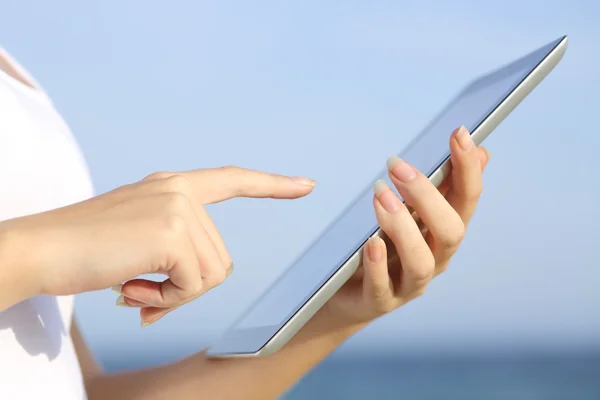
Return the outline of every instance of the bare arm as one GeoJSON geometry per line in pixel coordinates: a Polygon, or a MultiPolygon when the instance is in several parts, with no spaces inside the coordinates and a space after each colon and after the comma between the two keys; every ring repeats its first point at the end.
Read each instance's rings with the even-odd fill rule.
{"type": "Polygon", "coordinates": [[[71,328],[71,336],[83,376],[87,386],[88,382],[102,375],[103,371],[99,364],[97,363],[87,345],[79,329],[76,319],[74,319],[71,328]]]}
{"type": "Polygon", "coordinates": [[[482,172],[490,156],[483,150],[476,148],[471,138],[464,129],[457,129],[451,137],[452,173],[443,191],[439,192],[426,177],[402,160],[393,157],[388,162],[391,180],[401,195],[418,215],[426,228],[425,235],[408,208],[383,180],[376,183],[373,203],[379,226],[386,232],[399,257],[387,264],[387,245],[379,238],[370,238],[363,252],[363,269],[332,298],[282,350],[266,358],[217,360],[208,359],[201,353],[173,364],[151,369],[115,375],[100,374],[78,333],[73,335],[86,379],[86,386],[90,400],[119,399],[135,400],[186,399],[266,400],[278,397],[344,341],[376,318],[401,306],[424,293],[431,279],[444,271],[463,238],[466,227],[474,212],[482,187],[482,172]]]}
{"type": "Polygon", "coordinates": [[[27,257],[25,248],[16,245],[15,242],[23,240],[17,238],[22,235],[20,232],[7,229],[3,226],[7,224],[0,225],[0,312],[32,296],[36,293],[36,283],[34,277],[37,273],[33,268],[23,267],[23,259],[27,257]]]}
{"type": "Polygon", "coordinates": [[[73,338],[84,376],[89,399],[94,400],[110,399],[115,400],[125,399],[129,400],[190,399],[264,400],[277,398],[355,332],[360,329],[360,325],[334,328],[325,314],[315,316],[305,327],[288,345],[278,352],[268,357],[252,359],[232,359],[216,360],[206,358],[200,353],[175,363],[154,368],[112,375],[102,373],[89,352],[75,324],[72,329],[73,338]]]}

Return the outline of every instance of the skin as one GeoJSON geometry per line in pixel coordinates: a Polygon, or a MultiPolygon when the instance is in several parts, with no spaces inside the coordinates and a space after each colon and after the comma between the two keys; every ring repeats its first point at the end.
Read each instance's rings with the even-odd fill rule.
{"type": "MultiPolygon", "coordinates": [[[[226,276],[231,261],[216,228],[202,206],[237,196],[287,198],[301,197],[311,191],[313,182],[230,167],[181,173],[160,173],[90,200],[57,210],[0,223],[0,259],[6,267],[0,272],[0,310],[36,294],[71,294],[114,286],[121,293],[118,304],[139,307],[143,324],[155,322],[167,313],[218,285],[226,276]],[[163,272],[169,277],[164,284],[134,278],[147,272],[163,272]],[[25,250],[33,245],[40,250],[34,254],[25,250]]],[[[370,239],[364,252],[363,268],[326,304],[282,350],[268,357],[252,359],[211,360],[200,353],[173,364],[115,375],[104,374],[92,357],[75,323],[72,334],[90,399],[260,399],[277,398],[344,341],[376,319],[422,295],[431,279],[445,270],[461,242],[482,190],[482,173],[489,158],[487,151],[477,147],[462,127],[453,132],[450,139],[452,173],[438,190],[419,172],[396,157],[389,160],[390,178],[410,208],[406,207],[392,191],[380,182],[376,183],[373,205],[380,226],[390,238],[390,244],[376,238],[370,239]],[[393,245],[399,257],[387,265],[388,247],[393,245]]]]}
{"type": "Polygon", "coordinates": [[[115,287],[147,305],[141,311],[142,325],[154,322],[168,310],[174,309],[198,297],[223,282],[232,263],[224,243],[204,206],[236,197],[252,197],[288,199],[304,196],[312,190],[314,182],[305,178],[289,177],[233,167],[224,167],[176,173],[161,172],[152,174],[144,179],[82,202],[46,212],[5,221],[0,224],[0,254],[6,254],[5,280],[1,283],[14,282],[0,293],[0,311],[26,298],[41,294],[52,295],[67,295],[115,287]],[[157,273],[167,275],[166,281],[158,282],[134,278],[148,273],[157,273]],[[27,251],[35,247],[35,252],[27,251]]]}

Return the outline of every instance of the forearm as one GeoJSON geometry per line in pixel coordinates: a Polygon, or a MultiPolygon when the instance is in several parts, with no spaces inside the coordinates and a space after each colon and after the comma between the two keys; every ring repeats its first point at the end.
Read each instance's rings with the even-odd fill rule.
{"type": "Polygon", "coordinates": [[[361,326],[343,327],[333,327],[328,317],[322,313],[317,315],[280,351],[268,357],[240,359],[207,359],[202,353],[192,356],[177,363],[152,369],[114,375],[103,375],[91,380],[87,386],[89,400],[122,400],[196,399],[259,400],[274,399],[282,394],[349,337],[362,327],[361,326]]]}
{"type": "Polygon", "coordinates": [[[29,253],[36,250],[26,248],[27,241],[23,234],[9,227],[8,221],[0,223],[0,312],[34,295],[35,295],[35,275],[26,261],[29,253]]]}

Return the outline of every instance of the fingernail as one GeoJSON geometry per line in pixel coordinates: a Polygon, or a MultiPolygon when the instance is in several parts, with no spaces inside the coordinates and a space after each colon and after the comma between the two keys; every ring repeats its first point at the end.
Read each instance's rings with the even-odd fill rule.
{"type": "Polygon", "coordinates": [[[465,127],[461,126],[457,131],[455,135],[455,137],[459,145],[463,151],[467,151],[474,147],[474,143],[472,138],[465,127]]]}
{"type": "Polygon", "coordinates": [[[141,320],[141,327],[143,328],[155,323],[160,320],[172,310],[169,310],[162,314],[157,317],[155,317],[152,321],[148,322],[143,322],[145,321],[141,320]]]}
{"type": "Polygon", "coordinates": [[[232,262],[231,264],[228,268],[226,272],[226,278],[230,276],[233,272],[234,268],[234,264],[232,262]]]}
{"type": "Polygon", "coordinates": [[[122,290],[122,286],[124,286],[121,284],[117,284],[119,285],[112,286],[111,289],[112,291],[117,293],[120,294],[122,290]]]}
{"type": "Polygon", "coordinates": [[[129,307],[129,304],[126,303],[123,295],[122,295],[117,298],[116,303],[117,306],[125,307],[129,307]]]}
{"type": "Polygon", "coordinates": [[[399,180],[404,183],[407,183],[413,180],[416,176],[416,172],[413,167],[398,157],[396,156],[391,156],[387,161],[387,166],[391,173],[399,180]]]}
{"type": "Polygon", "coordinates": [[[381,260],[382,254],[382,250],[379,244],[379,240],[375,237],[371,237],[368,241],[367,250],[368,256],[371,262],[375,263],[381,260]]]}
{"type": "Polygon", "coordinates": [[[308,178],[302,177],[291,177],[291,180],[298,184],[302,185],[303,186],[308,186],[313,187],[316,185],[316,181],[313,180],[308,178]]]}
{"type": "Polygon", "coordinates": [[[394,213],[399,209],[401,204],[400,199],[396,195],[389,187],[386,182],[380,179],[375,182],[374,187],[374,191],[377,198],[379,202],[386,211],[390,213],[394,213]]]}

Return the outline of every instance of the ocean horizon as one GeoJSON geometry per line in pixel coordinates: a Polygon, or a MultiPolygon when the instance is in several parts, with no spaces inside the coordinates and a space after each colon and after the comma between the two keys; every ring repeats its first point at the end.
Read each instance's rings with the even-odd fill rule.
{"type": "MultiPolygon", "coordinates": [[[[600,352],[560,353],[479,352],[475,354],[360,354],[334,354],[315,368],[284,395],[282,400],[319,399],[379,399],[428,399],[494,400],[498,399],[525,400],[589,400],[600,400],[600,352]]],[[[144,356],[128,357],[126,353],[106,354],[101,359],[106,371],[113,372],[162,364],[178,358],[171,354],[150,353],[144,356]]]]}

